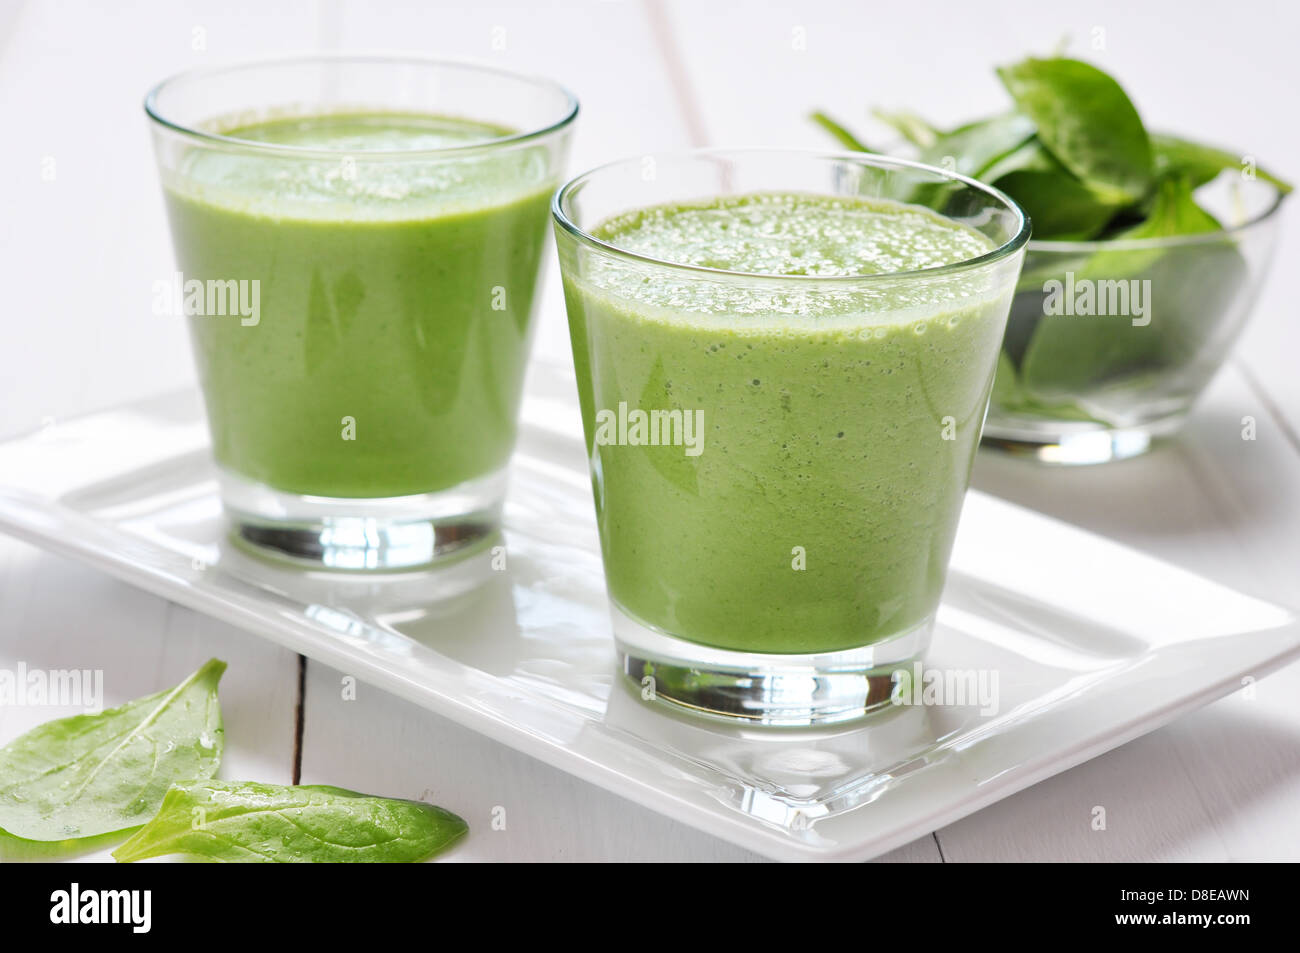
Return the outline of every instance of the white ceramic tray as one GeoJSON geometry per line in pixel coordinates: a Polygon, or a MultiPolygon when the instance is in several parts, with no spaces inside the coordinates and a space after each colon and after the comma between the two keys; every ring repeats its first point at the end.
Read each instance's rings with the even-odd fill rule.
{"type": "Polygon", "coordinates": [[[198,394],[175,395],[73,420],[0,445],[0,529],[91,564],[152,592],[264,636],[680,821],[778,859],[865,859],[916,838],[1206,704],[1300,655],[1300,623],[1294,611],[1264,602],[1031,511],[973,492],[967,500],[929,663],[936,670],[997,673],[999,705],[991,715],[974,706],[904,705],[859,727],[799,731],[720,726],[648,709],[617,676],[573,383],[564,372],[538,364],[531,375],[505,519],[506,568],[494,570],[489,553],[435,573],[395,574],[363,581],[285,570],[243,554],[226,543],[198,394]]]}

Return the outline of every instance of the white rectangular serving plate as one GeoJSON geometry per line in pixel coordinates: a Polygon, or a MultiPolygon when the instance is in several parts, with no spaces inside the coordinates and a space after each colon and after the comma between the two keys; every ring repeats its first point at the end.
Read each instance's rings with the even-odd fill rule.
{"type": "Polygon", "coordinates": [[[979,493],[969,493],[927,667],[936,671],[973,670],[997,678],[999,706],[987,715],[978,706],[904,705],[856,726],[814,730],[772,730],[695,720],[646,706],[617,674],[574,385],[568,372],[540,363],[532,369],[506,509],[504,554],[487,552],[436,571],[359,577],[289,570],[247,555],[227,543],[198,393],[177,394],[82,417],[0,444],[0,530],[113,573],[122,580],[275,641],[656,811],[773,858],[789,860],[862,860],[890,850],[1169,722],[1300,656],[1300,621],[1295,611],[1248,596],[1074,527],[979,493]]]}

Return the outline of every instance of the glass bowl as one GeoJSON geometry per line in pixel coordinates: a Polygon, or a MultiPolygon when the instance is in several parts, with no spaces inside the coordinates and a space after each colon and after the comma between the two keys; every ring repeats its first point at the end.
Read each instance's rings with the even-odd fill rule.
{"type": "Polygon", "coordinates": [[[1031,240],[1013,303],[983,439],[984,444],[1056,464],[1094,464],[1144,453],[1156,439],[1176,433],[1241,334],[1267,273],[1285,194],[1267,181],[1226,174],[1196,191],[1197,202],[1225,226],[1224,231],[1150,239],[1070,242],[1031,240]]]}

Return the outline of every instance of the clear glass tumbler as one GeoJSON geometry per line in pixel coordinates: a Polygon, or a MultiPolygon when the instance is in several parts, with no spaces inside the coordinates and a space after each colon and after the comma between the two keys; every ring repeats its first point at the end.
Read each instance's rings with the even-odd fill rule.
{"type": "Polygon", "coordinates": [[[553,206],[603,557],[621,667],[646,698],[709,714],[781,726],[847,721],[890,702],[895,671],[920,657],[928,644],[1030,225],[1018,207],[997,190],[938,169],[876,156],[755,150],[713,150],[638,158],[601,167],[572,180],[558,192],[553,206]],[[788,262],[816,258],[818,242],[844,240],[835,219],[796,221],[808,197],[869,204],[907,224],[892,239],[906,245],[960,232],[974,253],[915,270],[827,277],[825,269],[790,267],[788,262]],[[702,230],[724,245],[729,221],[718,203],[760,216],[730,250],[757,260],[784,260],[779,272],[727,270],[701,252],[702,230]],[[685,205],[706,210],[654,252],[621,244],[617,225],[676,215],[685,205]],[[771,195],[792,197],[789,215],[762,212],[771,195]]]}
{"type": "Polygon", "coordinates": [[[412,58],[342,56],[295,59],[188,73],[161,83],[146,98],[179,271],[156,288],[155,308],[187,317],[204,396],[223,501],[237,542],[309,566],[355,571],[420,567],[489,539],[497,529],[529,345],[550,195],[558,183],[578,103],[556,83],[477,66],[412,58]]]}

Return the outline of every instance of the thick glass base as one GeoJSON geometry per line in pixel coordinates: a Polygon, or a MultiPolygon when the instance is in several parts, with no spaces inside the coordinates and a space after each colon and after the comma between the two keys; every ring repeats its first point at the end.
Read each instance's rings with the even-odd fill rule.
{"type": "Polygon", "coordinates": [[[220,491],[235,542],[255,553],[308,568],[361,572],[418,569],[471,552],[496,536],[500,523],[500,510],[506,482],[505,470],[437,493],[373,499],[308,496],[281,492],[222,470],[219,474],[220,491]]]}
{"type": "Polygon", "coordinates": [[[883,641],[853,649],[817,654],[793,655],[739,652],[699,645],[654,630],[613,606],[613,627],[621,669],[643,700],[713,717],[776,726],[801,727],[834,724],[860,718],[890,705],[895,683],[894,672],[920,658],[928,647],[933,627],[932,619],[883,641]]]}
{"type": "Polygon", "coordinates": [[[1017,425],[991,419],[985,425],[981,445],[1053,465],[1089,465],[1132,458],[1148,451],[1156,441],[1177,431],[1185,419],[1185,415],[1174,416],[1138,426],[1119,428],[1106,428],[1092,425],[1045,422],[1041,425],[1017,425]]]}

